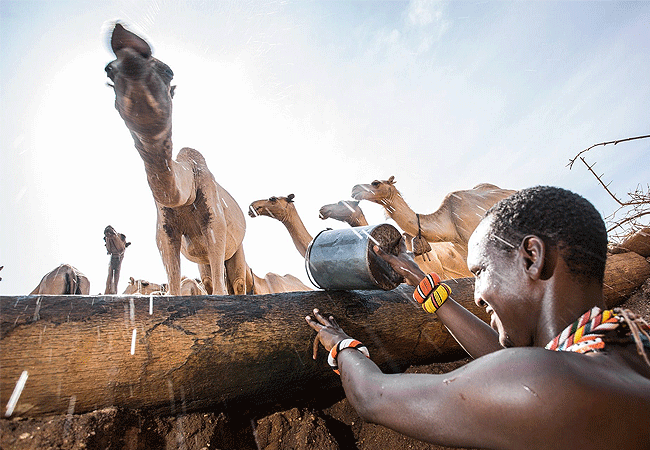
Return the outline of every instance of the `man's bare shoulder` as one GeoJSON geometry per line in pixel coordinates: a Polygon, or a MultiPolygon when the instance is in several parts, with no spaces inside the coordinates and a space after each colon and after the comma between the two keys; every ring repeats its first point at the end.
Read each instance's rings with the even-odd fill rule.
{"type": "Polygon", "coordinates": [[[561,379],[564,385],[570,385],[574,388],[586,385],[596,389],[605,383],[610,391],[615,385],[628,386],[630,381],[634,381],[634,387],[650,397],[650,371],[646,368],[640,355],[633,355],[629,348],[621,347],[612,349],[611,351],[585,354],[551,351],[545,349],[533,347],[506,348],[473,361],[464,367],[472,371],[495,373],[501,376],[506,375],[520,377],[528,377],[551,382],[561,379]]]}
{"type": "Polygon", "coordinates": [[[475,412],[477,417],[489,417],[495,426],[499,429],[524,427],[528,429],[533,424],[543,424],[528,436],[527,448],[535,448],[534,440],[548,438],[552,443],[572,439],[597,448],[642,448],[650,447],[650,379],[629,367],[619,355],[606,353],[589,355],[566,352],[556,352],[538,348],[510,348],[498,351],[477,359],[454,371],[447,374],[443,381],[464,401],[475,412]],[[622,442],[610,436],[597,442],[592,439],[595,421],[627,436],[622,442]],[[493,416],[495,411],[499,411],[498,417],[493,416]]]}

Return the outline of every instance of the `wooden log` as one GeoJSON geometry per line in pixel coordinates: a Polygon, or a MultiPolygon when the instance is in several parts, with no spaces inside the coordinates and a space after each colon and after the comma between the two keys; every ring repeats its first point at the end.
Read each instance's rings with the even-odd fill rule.
{"type": "MultiPolygon", "coordinates": [[[[340,380],[328,366],[322,348],[316,362],[311,357],[314,333],[303,318],[315,307],[328,314],[333,314],[344,328],[367,345],[373,359],[386,371],[402,371],[410,364],[426,364],[437,360],[459,357],[463,352],[434,315],[426,314],[411,298],[412,288],[404,285],[392,291],[320,291],[252,296],[152,297],[104,296],[36,296],[0,298],[2,313],[0,348],[0,401],[5,415],[7,403],[21,374],[26,370],[28,378],[14,409],[14,415],[29,416],[90,411],[112,405],[136,409],[152,409],[164,414],[195,411],[227,405],[254,410],[292,398],[331,395],[332,389],[340,389],[340,380]]],[[[477,313],[486,315],[471,302],[473,286],[471,278],[454,281],[454,297],[477,313]]]]}
{"type": "MultiPolygon", "coordinates": [[[[334,389],[340,393],[340,379],[328,368],[322,347],[315,362],[311,357],[314,333],[303,318],[318,306],[324,314],[332,314],[346,331],[366,344],[374,361],[386,372],[400,372],[410,365],[421,365],[465,356],[459,346],[434,315],[426,314],[411,298],[412,288],[403,284],[393,291],[318,291],[252,296],[143,297],[121,296],[44,296],[0,297],[0,403],[6,415],[10,397],[23,373],[28,377],[13,410],[13,414],[27,417],[51,414],[86,412],[109,406],[155,410],[163,415],[219,408],[264,412],[286,409],[287,402],[331,396],[334,389]]],[[[626,252],[608,260],[605,291],[608,307],[614,306],[650,276],[650,264],[636,254],[626,252]]],[[[452,297],[486,322],[489,317],[473,303],[473,278],[447,280],[453,290],[452,297]]]]}

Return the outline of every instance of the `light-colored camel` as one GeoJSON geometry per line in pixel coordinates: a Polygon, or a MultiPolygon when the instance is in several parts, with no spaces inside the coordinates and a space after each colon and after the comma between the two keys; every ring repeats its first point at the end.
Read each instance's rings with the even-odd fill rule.
{"type": "Polygon", "coordinates": [[[324,205],[319,209],[319,217],[324,220],[330,218],[348,223],[351,227],[363,226],[367,226],[368,223],[363,212],[359,206],[359,201],[351,200],[342,200],[337,203],[324,205]]]}
{"type": "Polygon", "coordinates": [[[269,272],[262,278],[258,276],[249,268],[249,277],[247,277],[247,292],[251,292],[255,295],[289,292],[297,292],[310,291],[314,289],[307,286],[296,277],[290,274],[280,275],[275,273],[269,272]]]}
{"type": "MultiPolygon", "coordinates": [[[[123,294],[128,295],[166,295],[168,285],[152,283],[141,279],[136,280],[132,277],[130,277],[129,283],[123,294]]],[[[206,290],[202,283],[198,280],[185,277],[182,277],[181,284],[181,296],[187,296],[208,295],[206,290]]]]}
{"type": "Polygon", "coordinates": [[[41,280],[39,284],[29,295],[89,295],[90,289],[90,283],[87,277],[76,268],[68,264],[62,264],[45,275],[41,280]]]}
{"type": "Polygon", "coordinates": [[[117,290],[122,262],[125,254],[125,250],[131,243],[126,241],[125,235],[121,233],[117,233],[111,225],[108,225],[104,231],[104,239],[107,252],[111,257],[110,258],[107,280],[104,295],[112,295],[117,294],[117,290]]]}
{"type": "MultiPolygon", "coordinates": [[[[426,273],[435,272],[444,280],[448,279],[457,278],[474,277],[468,268],[465,260],[454,244],[449,242],[432,242],[430,251],[421,255],[414,255],[414,259],[420,268],[426,273]]],[[[404,232],[403,235],[406,243],[407,251],[413,252],[413,236],[404,232]]]]}
{"type": "Polygon", "coordinates": [[[251,203],[248,210],[251,217],[266,216],[279,220],[287,229],[291,237],[296,248],[304,258],[307,250],[307,249],[312,240],[312,236],[307,230],[295,207],[294,200],[294,194],[290,194],[286,197],[271,197],[267,199],[257,200],[251,203]]]}
{"type": "MultiPolygon", "coordinates": [[[[415,255],[414,258],[419,267],[427,273],[435,272],[443,279],[459,278],[472,276],[461,254],[457,251],[452,243],[446,242],[439,242],[435,243],[431,243],[432,250],[423,255],[415,255]]],[[[320,215],[321,219],[325,219],[330,218],[348,223],[351,227],[368,225],[364,214],[359,205],[359,201],[343,200],[334,204],[324,205],[320,210],[320,215]]],[[[407,233],[403,233],[408,251],[413,252],[413,237],[407,233]]]]}
{"type": "Polygon", "coordinates": [[[142,160],[157,209],[157,227],[156,238],[168,279],[169,291],[172,295],[180,295],[180,254],[199,265],[199,272],[208,292],[219,296],[227,293],[227,282],[236,294],[245,294],[246,263],[242,244],[246,226],[244,214],[232,196],[216,182],[201,153],[191,148],[182,148],[178,153],[176,160],[172,159],[172,98],[175,87],[170,85],[174,74],[170,67],[153,57],[149,44],[117,23],[113,30],[110,43],[116,59],[108,64],[105,69],[115,92],[115,106],[130,131],[142,160]]]}
{"type": "Polygon", "coordinates": [[[467,244],[470,236],[488,209],[500,200],[509,196],[516,191],[503,189],[491,184],[480,184],[469,190],[454,191],[446,195],[439,208],[431,214],[417,214],[411,209],[395,186],[394,175],[387,180],[376,180],[369,184],[358,184],[352,188],[352,197],[357,200],[368,200],[383,206],[388,216],[395,221],[403,231],[415,237],[420,233],[428,242],[451,242],[462,256],[464,262],[467,258],[467,244]]]}

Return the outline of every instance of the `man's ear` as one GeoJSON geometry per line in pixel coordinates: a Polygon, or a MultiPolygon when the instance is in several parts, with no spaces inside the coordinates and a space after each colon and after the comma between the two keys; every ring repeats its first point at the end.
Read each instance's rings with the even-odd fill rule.
{"type": "Polygon", "coordinates": [[[520,246],[519,250],[524,262],[526,272],[530,278],[535,280],[548,278],[552,272],[552,268],[549,273],[547,265],[547,247],[545,243],[540,237],[533,235],[529,235],[524,237],[520,246]]]}

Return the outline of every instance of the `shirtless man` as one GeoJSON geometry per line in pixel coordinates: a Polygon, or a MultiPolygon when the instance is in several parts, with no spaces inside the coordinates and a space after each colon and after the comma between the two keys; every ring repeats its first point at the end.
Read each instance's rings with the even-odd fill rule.
{"type": "Polygon", "coordinates": [[[420,301],[433,291],[436,302],[429,306],[449,330],[474,360],[455,371],[443,375],[423,374],[385,374],[365,355],[366,349],[347,335],[331,317],[325,318],[315,308],[314,317],[306,316],[307,323],[317,331],[314,347],[314,358],[320,342],[330,353],[329,363],[339,371],[347,398],[364,420],[382,425],[412,437],[438,445],[503,449],[650,449],[650,346],[646,325],[628,311],[605,311],[602,286],[606,255],[607,236],[604,222],[594,207],[582,197],[560,188],[537,187],[523,190],[493,206],[477,228],[469,241],[468,267],[475,276],[475,302],[491,315],[490,327],[443,293],[434,279],[431,287],[411,256],[404,251],[394,257],[374,248],[411,285],[420,287],[420,301]],[[570,327],[581,318],[593,328],[583,336],[570,327]]]}

